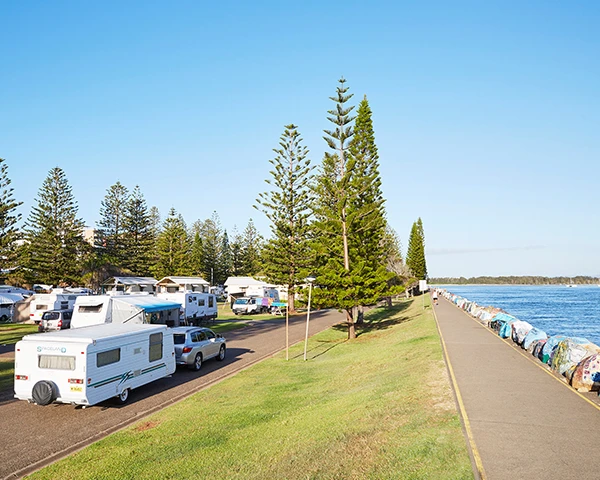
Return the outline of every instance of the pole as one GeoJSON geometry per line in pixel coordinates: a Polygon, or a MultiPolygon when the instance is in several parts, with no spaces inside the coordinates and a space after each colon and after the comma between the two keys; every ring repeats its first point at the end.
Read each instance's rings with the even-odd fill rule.
{"type": "MultiPolygon", "coordinates": [[[[286,361],[289,360],[289,310],[287,306],[286,307],[286,361]]],[[[288,301],[289,303],[289,298],[288,301]]]]}
{"type": "Polygon", "coordinates": [[[309,285],[309,291],[308,308],[307,312],[306,331],[305,337],[304,354],[304,361],[308,360],[307,359],[307,347],[309,328],[310,308],[311,304],[312,282],[309,285]]]}

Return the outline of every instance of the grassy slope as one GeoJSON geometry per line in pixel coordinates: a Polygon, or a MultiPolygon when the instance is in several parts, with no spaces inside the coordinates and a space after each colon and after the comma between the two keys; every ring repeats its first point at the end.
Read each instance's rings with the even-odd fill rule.
{"type": "Polygon", "coordinates": [[[435,325],[429,308],[424,315],[420,301],[404,303],[394,308],[394,319],[381,309],[370,312],[373,323],[356,341],[347,342],[344,329],[332,329],[310,338],[308,363],[302,361],[302,344],[293,347],[289,363],[280,354],[93,445],[67,459],[38,472],[32,478],[91,479],[133,478],[138,479],[173,478],[203,478],[254,479],[277,478],[360,479],[364,478],[443,479],[472,478],[471,466],[448,381],[435,325]]]}

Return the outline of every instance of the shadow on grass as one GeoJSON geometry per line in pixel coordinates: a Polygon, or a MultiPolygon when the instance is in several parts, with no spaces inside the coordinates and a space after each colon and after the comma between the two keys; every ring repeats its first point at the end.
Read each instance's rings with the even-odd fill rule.
{"type": "MultiPolygon", "coordinates": [[[[399,315],[403,312],[410,306],[410,302],[405,301],[390,307],[386,306],[381,306],[375,307],[365,312],[365,318],[364,323],[356,324],[356,333],[357,337],[363,334],[373,331],[385,330],[399,324],[409,321],[412,317],[405,315],[399,315]]],[[[346,332],[348,328],[347,323],[341,323],[332,327],[333,329],[346,332]]]]}
{"type": "MultiPolygon", "coordinates": [[[[329,352],[334,348],[347,342],[347,338],[342,340],[327,341],[317,340],[315,344],[307,349],[307,359],[314,359],[319,357],[329,352]]],[[[303,352],[301,352],[289,358],[293,360],[296,359],[303,358],[303,352]]]]}

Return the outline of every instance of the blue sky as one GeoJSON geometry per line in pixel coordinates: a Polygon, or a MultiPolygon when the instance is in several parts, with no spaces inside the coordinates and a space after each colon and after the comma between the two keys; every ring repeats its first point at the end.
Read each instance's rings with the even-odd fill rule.
{"type": "Polygon", "coordinates": [[[297,123],[313,162],[320,164],[325,148],[321,130],[329,127],[326,117],[339,77],[344,75],[357,103],[366,93],[372,109],[389,222],[406,246],[412,222],[421,216],[425,227],[428,267],[431,276],[512,275],[600,275],[598,200],[599,163],[600,3],[590,1],[468,2],[184,2],[40,2],[0,2],[0,60],[0,156],[7,160],[16,199],[25,202],[20,211],[26,218],[48,170],[57,165],[66,171],[85,223],[95,225],[106,189],[118,180],[130,188],[139,185],[148,202],[165,214],[174,206],[190,224],[217,211],[225,229],[243,229],[251,216],[264,235],[270,231],[266,217],[252,207],[259,192],[266,190],[269,162],[285,124],[297,123]]]}

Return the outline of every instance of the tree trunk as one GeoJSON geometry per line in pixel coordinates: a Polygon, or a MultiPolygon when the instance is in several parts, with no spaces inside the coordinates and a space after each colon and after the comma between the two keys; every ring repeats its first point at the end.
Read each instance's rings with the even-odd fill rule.
{"type": "Polygon", "coordinates": [[[392,307],[392,298],[393,297],[389,296],[387,297],[386,298],[386,303],[387,307],[392,307]]]}
{"type": "Polygon", "coordinates": [[[356,332],[354,319],[352,310],[346,310],[346,319],[348,327],[348,339],[355,339],[356,337],[356,332]]]}

